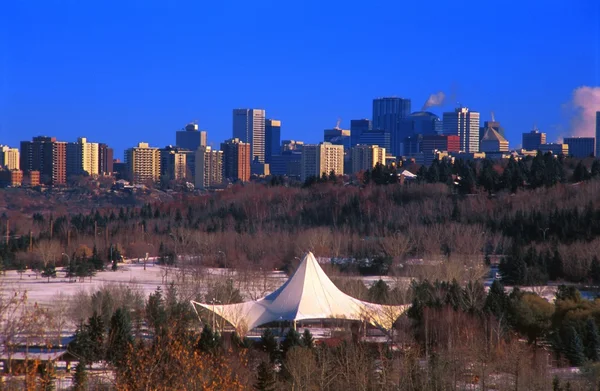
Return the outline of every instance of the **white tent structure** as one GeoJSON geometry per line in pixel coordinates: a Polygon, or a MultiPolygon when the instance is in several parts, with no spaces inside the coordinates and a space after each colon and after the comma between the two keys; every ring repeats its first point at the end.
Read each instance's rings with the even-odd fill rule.
{"type": "Polygon", "coordinates": [[[281,321],[292,321],[295,328],[296,321],[322,319],[343,319],[367,322],[375,326],[389,330],[398,317],[406,311],[409,305],[390,306],[365,302],[354,298],[344,293],[337,288],[325,273],[310,251],[304,258],[292,276],[278,289],[262,299],[235,304],[217,305],[200,303],[192,301],[195,311],[198,306],[209,310],[222,317],[233,326],[238,334],[244,335],[250,330],[267,323],[281,321]]]}

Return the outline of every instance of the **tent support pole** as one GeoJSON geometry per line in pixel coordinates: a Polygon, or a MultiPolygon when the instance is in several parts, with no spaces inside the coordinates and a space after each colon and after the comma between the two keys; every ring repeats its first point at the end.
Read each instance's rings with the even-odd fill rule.
{"type": "Polygon", "coordinates": [[[296,320],[293,320],[292,326],[294,331],[296,331],[296,320]]]}

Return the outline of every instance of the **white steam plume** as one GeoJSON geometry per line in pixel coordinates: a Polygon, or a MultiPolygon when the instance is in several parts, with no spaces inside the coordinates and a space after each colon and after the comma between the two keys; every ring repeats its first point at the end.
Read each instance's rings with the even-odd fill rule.
{"type": "Polygon", "coordinates": [[[445,93],[441,91],[438,92],[434,94],[431,94],[423,106],[421,110],[421,111],[425,111],[427,108],[436,106],[440,106],[444,103],[445,97],[445,93]]]}
{"type": "Polygon", "coordinates": [[[595,137],[596,121],[596,112],[600,111],[600,87],[582,86],[575,89],[573,92],[572,106],[575,112],[571,120],[571,133],[573,136],[584,137],[595,137]]]}

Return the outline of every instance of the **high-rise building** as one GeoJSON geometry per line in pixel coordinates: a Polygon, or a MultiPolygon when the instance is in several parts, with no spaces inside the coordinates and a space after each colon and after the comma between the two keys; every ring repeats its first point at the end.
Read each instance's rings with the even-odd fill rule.
{"type": "Polygon", "coordinates": [[[240,141],[251,144],[251,160],[253,160],[256,156],[261,163],[265,163],[265,110],[259,109],[233,109],[233,138],[238,138],[240,141]]]}
{"type": "Polygon", "coordinates": [[[265,121],[265,163],[271,163],[271,157],[277,155],[281,153],[280,145],[281,139],[281,120],[267,119],[265,121]]]}
{"type": "Polygon", "coordinates": [[[498,121],[493,120],[491,121],[485,121],[481,127],[480,126],[479,139],[481,140],[485,134],[485,133],[488,128],[492,128],[493,129],[497,132],[503,137],[506,138],[504,129],[500,124],[498,121]]]}
{"type": "Polygon", "coordinates": [[[108,147],[108,145],[103,143],[98,143],[98,173],[101,175],[112,175],[114,171],[113,168],[113,164],[114,152],[112,148],[108,147]]]}
{"type": "Polygon", "coordinates": [[[596,122],[595,139],[596,143],[595,144],[595,154],[594,154],[597,158],[599,154],[600,156],[600,111],[596,111],[596,122]]]}
{"type": "Polygon", "coordinates": [[[169,145],[161,149],[160,150],[160,163],[161,175],[163,176],[168,180],[183,180],[187,178],[187,158],[188,154],[186,154],[187,150],[169,145]]]}
{"type": "Polygon", "coordinates": [[[301,180],[304,181],[311,176],[320,177],[324,173],[328,176],[332,171],[337,175],[342,175],[344,172],[344,149],[342,145],[334,145],[328,142],[324,142],[317,145],[304,145],[301,160],[301,180]]]}
{"type": "Polygon", "coordinates": [[[509,144],[507,140],[497,131],[492,127],[488,127],[485,133],[480,141],[480,151],[488,153],[497,152],[508,152],[509,148],[509,144]]]}
{"type": "Polygon", "coordinates": [[[18,149],[0,145],[0,166],[2,166],[8,170],[20,170],[20,154],[18,149]]]}
{"type": "Polygon", "coordinates": [[[140,142],[137,147],[127,149],[125,153],[128,177],[130,181],[135,184],[145,184],[149,182],[158,182],[160,179],[161,170],[160,163],[160,150],[157,148],[150,147],[148,143],[140,142]]]}
{"type": "Polygon", "coordinates": [[[350,120],[350,136],[351,138],[350,147],[352,147],[359,144],[359,139],[361,134],[372,130],[372,121],[368,119],[359,119],[355,120],[350,120]]]}
{"type": "Polygon", "coordinates": [[[360,171],[373,169],[378,163],[384,165],[385,165],[385,148],[381,148],[377,146],[369,145],[358,145],[351,148],[351,156],[352,174],[360,171]]]}
{"type": "Polygon", "coordinates": [[[329,142],[335,145],[342,145],[346,150],[350,148],[351,140],[351,131],[342,129],[338,127],[331,129],[324,129],[324,141],[329,142]]]}
{"type": "Polygon", "coordinates": [[[388,151],[390,150],[391,138],[389,132],[382,130],[375,130],[375,129],[368,132],[363,132],[359,138],[359,145],[375,145],[384,148],[388,151]]]}
{"type": "Polygon", "coordinates": [[[563,143],[547,143],[539,146],[538,150],[544,153],[550,152],[554,155],[562,155],[567,156],[569,153],[569,147],[567,144],[563,143]]]}
{"type": "Polygon", "coordinates": [[[79,137],[77,142],[67,143],[67,165],[66,172],[68,177],[72,175],[98,175],[99,171],[99,147],[98,143],[89,143],[85,137],[79,137]]]}
{"type": "Polygon", "coordinates": [[[286,150],[279,155],[273,156],[271,163],[269,165],[271,175],[279,175],[298,178],[300,177],[300,168],[302,152],[295,150],[286,150]]]}
{"type": "Polygon", "coordinates": [[[204,189],[220,185],[223,183],[223,151],[215,150],[207,146],[202,146],[196,150],[196,167],[195,188],[204,189]]]}
{"type": "Polygon", "coordinates": [[[281,145],[281,151],[282,153],[288,151],[302,151],[303,145],[304,147],[304,143],[303,141],[291,140],[282,140],[281,145]]]}
{"type": "Polygon", "coordinates": [[[403,135],[400,126],[401,120],[409,116],[411,112],[411,103],[410,99],[406,99],[394,97],[378,98],[373,100],[373,129],[378,130],[384,130],[390,134],[391,150],[391,154],[395,156],[401,155],[401,145],[403,140],[407,135],[403,135]]]}
{"type": "Polygon", "coordinates": [[[460,137],[455,135],[427,135],[423,137],[421,143],[421,149],[423,153],[433,153],[433,151],[460,152],[460,137]]]}
{"type": "Polygon", "coordinates": [[[237,138],[234,138],[221,143],[221,149],[223,152],[223,178],[233,181],[240,181],[245,182],[249,181],[251,172],[251,157],[251,147],[250,143],[246,143],[237,138]]]}
{"type": "Polygon", "coordinates": [[[564,144],[568,145],[568,151],[569,155],[575,157],[580,158],[584,158],[594,156],[595,141],[595,137],[568,137],[563,140],[564,144]]]}
{"type": "Polygon", "coordinates": [[[472,111],[465,107],[461,107],[452,112],[445,112],[443,115],[443,135],[456,135],[460,137],[460,150],[467,153],[475,153],[479,151],[479,131],[480,113],[472,111]]]}
{"type": "Polygon", "coordinates": [[[522,148],[529,151],[537,151],[542,144],[546,144],[546,133],[541,132],[535,129],[530,132],[522,134],[522,148]]]}
{"type": "Polygon", "coordinates": [[[191,151],[195,151],[201,146],[207,146],[207,132],[199,130],[197,124],[193,123],[189,123],[181,130],[176,132],[176,146],[180,148],[186,149],[191,151]]]}
{"type": "Polygon", "coordinates": [[[26,173],[37,170],[40,174],[40,181],[45,184],[54,186],[66,184],[66,142],[57,142],[55,137],[39,136],[33,138],[32,141],[21,141],[21,148],[20,165],[22,170],[26,173]]]}

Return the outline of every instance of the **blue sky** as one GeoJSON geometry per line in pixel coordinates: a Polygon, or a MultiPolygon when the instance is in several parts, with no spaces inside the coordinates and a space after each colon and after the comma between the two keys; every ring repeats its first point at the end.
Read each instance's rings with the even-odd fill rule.
{"type": "Polygon", "coordinates": [[[412,98],[414,111],[420,108],[430,94],[442,90],[450,97],[445,106],[432,111],[452,110],[457,101],[481,113],[486,121],[491,110],[506,129],[511,146],[520,144],[520,134],[536,124],[552,138],[569,133],[564,104],[569,102],[576,86],[600,86],[600,4],[597,0],[553,1],[403,1],[393,0],[360,2],[320,1],[173,1],[17,0],[0,4],[0,143],[13,145],[37,135],[52,135],[69,142],[82,135],[93,141],[110,143],[120,158],[124,149],[144,140],[158,147],[175,143],[175,131],[195,119],[215,145],[231,135],[231,109],[238,107],[266,108],[268,117],[282,119],[282,137],[314,142],[322,140],[322,129],[334,126],[339,116],[346,127],[351,119],[370,117],[372,98],[391,95],[412,98]]]}

